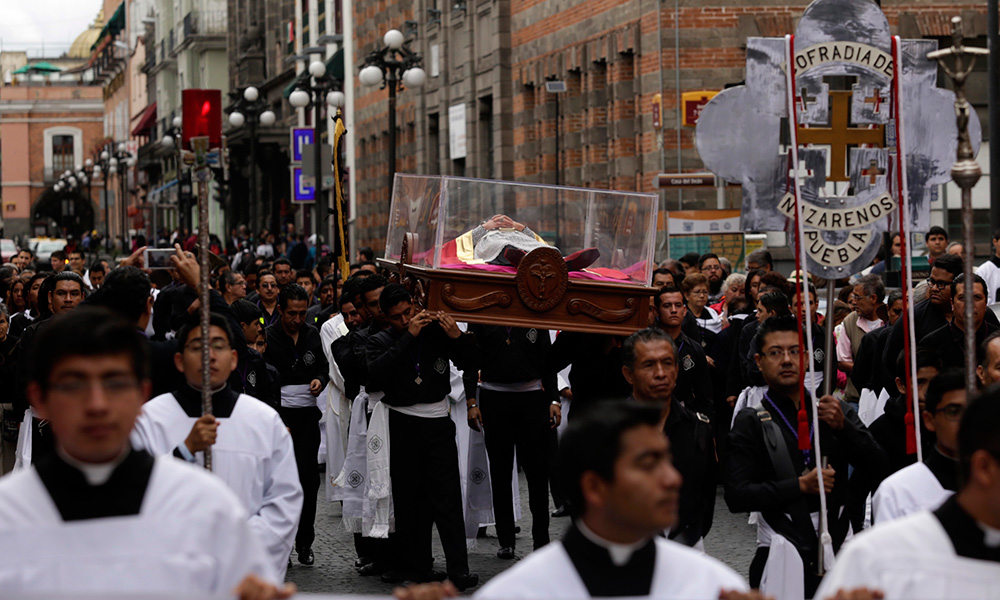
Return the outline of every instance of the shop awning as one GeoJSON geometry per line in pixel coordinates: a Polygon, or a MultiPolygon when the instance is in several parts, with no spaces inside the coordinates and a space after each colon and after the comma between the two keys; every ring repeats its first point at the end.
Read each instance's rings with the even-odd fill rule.
{"type": "Polygon", "coordinates": [[[135,136],[139,135],[152,129],[155,124],[157,113],[156,108],[157,106],[156,101],[146,108],[135,128],[132,131],[132,135],[135,136]]]}
{"type": "Polygon", "coordinates": [[[113,37],[125,29],[125,2],[123,1],[117,8],[112,16],[103,27],[97,39],[90,49],[92,52],[96,49],[101,41],[107,37],[113,37]]]}
{"type": "Polygon", "coordinates": [[[43,61],[22,67],[13,72],[13,74],[40,73],[48,73],[61,72],[62,69],[48,62],[43,61]]]}

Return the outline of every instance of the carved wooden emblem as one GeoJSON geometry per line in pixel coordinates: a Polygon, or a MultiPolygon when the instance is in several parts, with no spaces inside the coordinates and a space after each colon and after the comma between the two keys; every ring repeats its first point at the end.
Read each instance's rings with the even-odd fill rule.
{"type": "Polygon", "coordinates": [[[635,314],[638,306],[635,298],[628,298],[625,302],[625,309],[613,309],[600,306],[585,299],[579,298],[573,298],[567,304],[567,312],[572,315],[583,313],[587,314],[598,320],[611,323],[618,323],[626,320],[635,314]]]}
{"type": "Polygon", "coordinates": [[[516,281],[518,293],[525,306],[536,312],[545,312],[555,307],[564,297],[568,287],[568,268],[563,257],[556,248],[544,247],[530,251],[521,261],[516,272],[516,281]]]}

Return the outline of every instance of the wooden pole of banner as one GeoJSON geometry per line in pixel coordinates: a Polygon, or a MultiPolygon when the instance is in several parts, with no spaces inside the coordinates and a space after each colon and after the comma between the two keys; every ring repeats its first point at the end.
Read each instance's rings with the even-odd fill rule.
{"type": "Polygon", "coordinates": [[[945,72],[953,81],[955,94],[955,110],[957,122],[958,140],[956,161],[951,170],[952,178],[962,191],[962,210],[963,240],[967,253],[967,258],[964,263],[965,328],[965,370],[967,391],[971,395],[976,389],[975,367],[976,363],[975,331],[973,310],[974,306],[973,261],[973,215],[971,191],[981,176],[981,169],[975,159],[968,128],[971,109],[964,88],[968,76],[973,70],[977,56],[989,55],[988,49],[964,47],[963,41],[962,18],[957,16],[952,18],[952,46],[928,54],[928,58],[937,61],[945,72]],[[950,68],[946,61],[949,56],[954,56],[954,66],[950,68]]]}
{"type": "MultiPolygon", "coordinates": [[[[209,142],[209,138],[191,138],[192,145],[195,149],[195,177],[198,183],[198,227],[199,249],[198,255],[200,271],[199,292],[200,339],[201,345],[202,379],[201,383],[202,415],[208,415],[213,413],[210,366],[211,360],[210,335],[210,282],[209,239],[209,207],[208,186],[211,179],[211,171],[208,167],[206,160],[209,142]]],[[[212,471],[212,449],[209,445],[204,451],[204,466],[206,470],[212,471]]]]}

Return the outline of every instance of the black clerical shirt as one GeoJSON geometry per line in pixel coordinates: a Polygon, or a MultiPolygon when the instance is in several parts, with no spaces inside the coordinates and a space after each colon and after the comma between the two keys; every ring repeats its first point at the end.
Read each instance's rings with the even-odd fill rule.
{"type": "Polygon", "coordinates": [[[127,456],[114,469],[110,476],[103,484],[91,485],[81,471],[68,463],[56,452],[37,459],[34,463],[34,467],[52,499],[64,521],[72,521],[121,516],[133,516],[139,514],[155,461],[151,455],[141,450],[130,450],[127,456]]]}
{"type": "Polygon", "coordinates": [[[649,596],[655,571],[656,553],[655,541],[651,539],[643,546],[635,551],[626,563],[620,566],[614,564],[608,550],[587,538],[575,525],[571,525],[564,536],[562,543],[576,571],[581,578],[591,597],[616,597],[649,596]]]}

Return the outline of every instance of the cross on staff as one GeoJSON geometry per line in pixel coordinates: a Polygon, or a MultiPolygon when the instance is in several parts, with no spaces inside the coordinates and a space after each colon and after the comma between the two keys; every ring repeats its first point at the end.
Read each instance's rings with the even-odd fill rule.
{"type": "Polygon", "coordinates": [[[799,145],[812,144],[830,146],[830,174],[827,181],[839,181],[846,182],[850,180],[847,170],[847,147],[865,144],[881,148],[884,143],[884,125],[857,127],[852,127],[850,119],[850,104],[852,97],[852,91],[830,90],[830,127],[798,127],[798,141],[799,145]]]}
{"type": "MultiPolygon", "coordinates": [[[[968,76],[974,68],[977,57],[989,55],[988,49],[963,46],[962,18],[957,16],[952,18],[952,47],[930,52],[926,58],[936,60],[953,82],[955,97],[955,108],[958,136],[956,160],[951,170],[952,178],[962,191],[962,210],[963,242],[970,255],[964,266],[964,278],[967,297],[971,297],[969,286],[974,285],[971,255],[973,245],[973,215],[971,191],[981,176],[981,168],[975,160],[968,128],[971,109],[965,93],[965,84],[968,76]],[[954,57],[954,66],[950,68],[946,61],[949,56],[954,57]]],[[[966,342],[965,350],[966,386],[970,394],[976,391],[975,361],[976,349],[973,302],[965,302],[965,320],[966,342]]]]}

